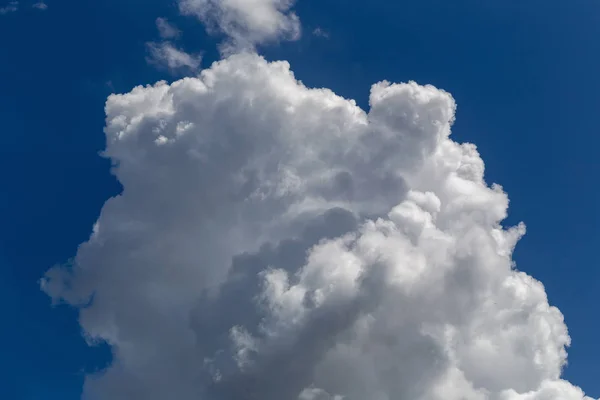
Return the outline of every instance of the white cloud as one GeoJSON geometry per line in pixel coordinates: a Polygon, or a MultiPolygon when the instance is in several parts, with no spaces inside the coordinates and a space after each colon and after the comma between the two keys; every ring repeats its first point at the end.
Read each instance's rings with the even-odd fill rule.
{"type": "Polygon", "coordinates": [[[48,7],[48,5],[42,1],[41,1],[32,5],[33,8],[35,8],[39,10],[46,10],[48,7]]]}
{"type": "Polygon", "coordinates": [[[182,13],[196,16],[206,25],[209,32],[220,32],[229,37],[230,41],[226,44],[225,51],[243,48],[252,48],[257,44],[281,40],[296,40],[300,35],[300,25],[298,17],[291,10],[295,0],[179,0],[180,9],[182,13]]]}
{"type": "Polygon", "coordinates": [[[149,55],[148,62],[167,69],[173,72],[178,72],[182,71],[189,72],[194,72],[198,70],[201,64],[202,58],[199,54],[190,54],[177,48],[171,43],[167,41],[158,43],[152,42],[147,44],[149,55]]]}
{"type": "Polygon", "coordinates": [[[7,3],[9,4],[3,7],[0,7],[0,15],[3,15],[11,13],[18,11],[19,2],[17,1],[13,1],[9,3],[7,3]]]}
{"type": "Polygon", "coordinates": [[[181,35],[181,31],[178,28],[171,24],[169,22],[166,18],[160,18],[160,17],[156,19],[156,25],[160,35],[164,39],[173,39],[178,37],[181,35]]]}
{"type": "Polygon", "coordinates": [[[549,305],[542,283],[514,269],[511,253],[526,229],[522,225],[506,229],[499,225],[507,213],[508,199],[501,187],[484,182],[484,165],[474,145],[455,143],[449,136],[456,106],[450,94],[430,86],[381,82],[371,88],[369,112],[325,89],[309,89],[296,81],[286,62],[269,63],[254,54],[239,54],[214,64],[197,78],[136,88],[130,93],[107,99],[106,155],[114,162],[114,173],[124,187],[123,193],[107,201],[88,241],[79,247],[73,266],[50,269],[42,287],[54,299],[79,307],[81,327],[91,339],[105,340],[113,347],[114,363],[103,373],[87,377],[83,399],[162,400],[166,399],[357,400],[590,400],[581,390],[560,378],[570,339],[560,311],[549,305]]]}

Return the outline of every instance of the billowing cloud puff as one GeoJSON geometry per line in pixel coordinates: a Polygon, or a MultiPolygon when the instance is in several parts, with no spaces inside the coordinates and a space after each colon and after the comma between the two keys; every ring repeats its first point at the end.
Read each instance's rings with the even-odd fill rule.
{"type": "Polygon", "coordinates": [[[71,266],[52,268],[43,281],[43,289],[54,299],[79,307],[81,326],[90,339],[109,342],[115,358],[108,370],[86,377],[84,400],[240,399],[283,400],[584,400],[584,392],[560,378],[570,339],[560,311],[549,305],[543,285],[515,267],[510,255],[526,227],[502,227],[509,201],[501,187],[484,182],[484,164],[473,144],[458,144],[449,137],[456,109],[452,95],[428,85],[380,83],[372,86],[369,112],[326,89],[309,89],[295,79],[286,62],[268,62],[254,54],[239,54],[214,64],[197,78],[136,88],[128,94],[111,96],[107,101],[106,154],[114,163],[114,173],[123,186],[123,193],[107,201],[88,241],[81,245],[71,266]]]}
{"type": "Polygon", "coordinates": [[[178,0],[182,13],[198,17],[207,27],[210,32],[219,32],[228,36],[230,40],[227,44],[227,48],[250,48],[257,44],[281,40],[294,40],[300,36],[300,25],[298,17],[291,10],[295,0],[178,0]]]}

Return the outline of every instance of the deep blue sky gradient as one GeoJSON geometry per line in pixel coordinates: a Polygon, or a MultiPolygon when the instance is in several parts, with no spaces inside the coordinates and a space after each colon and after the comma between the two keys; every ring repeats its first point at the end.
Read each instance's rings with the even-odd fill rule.
{"type": "MultiPolygon", "coordinates": [[[[451,92],[459,103],[454,138],[477,143],[486,165],[488,182],[501,183],[511,198],[509,224],[525,220],[529,231],[516,250],[517,266],[544,282],[551,302],[563,311],[573,340],[565,376],[594,397],[600,397],[597,362],[600,357],[597,293],[600,286],[598,255],[600,191],[597,184],[600,167],[599,148],[600,62],[600,2],[589,0],[454,0],[369,0],[300,0],[296,8],[306,33],[300,41],[260,49],[269,59],[289,59],[296,76],[309,86],[327,87],[367,108],[369,85],[383,79],[434,84],[451,92]],[[309,34],[317,26],[330,33],[328,39],[309,34]]],[[[216,38],[208,38],[197,21],[179,16],[173,0],[48,0],[49,9],[40,13],[23,0],[19,12],[0,16],[0,170],[3,174],[0,201],[0,308],[5,322],[0,329],[0,398],[14,400],[47,399],[78,400],[84,373],[100,368],[111,358],[107,347],[88,348],[80,334],[75,312],[65,307],[51,308],[49,299],[40,291],[37,281],[49,266],[67,261],[87,237],[105,199],[119,192],[119,185],[109,173],[109,162],[97,155],[103,147],[104,100],[111,91],[126,92],[135,86],[173,77],[146,64],[144,42],[157,39],[154,18],[167,17],[185,32],[179,44],[187,50],[205,52],[204,67],[217,58],[216,38]]]]}

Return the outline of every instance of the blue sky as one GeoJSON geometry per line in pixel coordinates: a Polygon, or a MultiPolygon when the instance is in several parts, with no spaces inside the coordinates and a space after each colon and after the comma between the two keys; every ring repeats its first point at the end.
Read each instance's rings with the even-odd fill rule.
{"type": "MultiPolygon", "coordinates": [[[[600,285],[597,246],[600,231],[598,208],[600,193],[595,182],[600,171],[598,125],[600,82],[600,3],[587,0],[409,1],[300,0],[295,8],[305,31],[301,40],[259,49],[269,60],[288,59],[297,77],[310,87],[327,87],[367,108],[369,85],[380,80],[429,82],[452,93],[458,103],[457,120],[452,133],[457,140],[476,143],[486,164],[487,182],[499,182],[510,196],[509,224],[524,220],[529,230],[516,249],[517,266],[544,283],[551,303],[564,313],[572,340],[565,377],[592,396],[600,397],[596,365],[600,355],[596,295],[600,285]],[[316,27],[328,32],[328,38],[310,35],[316,27]]],[[[198,21],[180,16],[172,1],[148,0],[47,0],[47,10],[32,9],[33,2],[22,0],[17,11],[0,15],[0,113],[3,136],[0,158],[4,189],[0,201],[0,298],[6,322],[0,334],[4,347],[0,365],[0,397],[8,399],[78,399],[84,372],[104,367],[111,355],[106,347],[89,348],[81,336],[75,312],[65,307],[52,308],[48,297],[40,291],[38,281],[47,269],[72,257],[80,243],[86,240],[105,200],[121,189],[109,172],[110,163],[97,155],[104,146],[104,102],[111,91],[128,92],[133,86],[175,77],[146,63],[146,42],[159,39],[154,19],[165,16],[184,32],[179,44],[188,51],[204,53],[203,67],[218,59],[217,45],[220,39],[207,36],[198,21]]]]}

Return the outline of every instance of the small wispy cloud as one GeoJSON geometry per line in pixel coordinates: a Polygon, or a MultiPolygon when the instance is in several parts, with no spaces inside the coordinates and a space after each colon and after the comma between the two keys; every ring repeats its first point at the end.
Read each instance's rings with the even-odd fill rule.
{"type": "Polygon", "coordinates": [[[166,39],[171,39],[179,37],[181,35],[181,31],[176,27],[170,23],[166,18],[160,17],[156,19],[156,25],[159,32],[161,38],[166,39]]]}
{"type": "Polygon", "coordinates": [[[183,73],[198,72],[203,57],[199,54],[191,54],[184,51],[174,45],[173,41],[181,36],[181,32],[176,26],[172,24],[165,18],[160,17],[155,20],[157,29],[162,40],[159,42],[149,42],[146,44],[148,52],[148,56],[146,58],[147,62],[175,74],[183,73]]]}
{"type": "Polygon", "coordinates": [[[173,73],[182,72],[196,72],[200,67],[202,59],[201,55],[197,54],[190,54],[175,47],[172,43],[166,41],[159,43],[153,42],[147,43],[149,55],[147,58],[147,62],[166,69],[173,73]]]}
{"type": "Polygon", "coordinates": [[[178,0],[180,10],[182,14],[196,16],[206,27],[208,32],[212,34],[223,34],[230,39],[220,47],[223,53],[230,53],[245,49],[254,49],[257,45],[277,42],[285,40],[297,40],[301,35],[300,19],[293,11],[295,0],[261,0],[243,1],[237,0],[233,1],[211,0],[178,0]]]}
{"type": "Polygon", "coordinates": [[[0,7],[0,15],[3,15],[11,13],[18,11],[19,2],[17,1],[13,1],[9,3],[7,3],[9,4],[3,7],[0,7]]]}
{"type": "Polygon", "coordinates": [[[312,34],[317,37],[320,37],[328,39],[330,36],[328,32],[319,27],[318,27],[313,30],[312,34]]]}
{"type": "Polygon", "coordinates": [[[48,5],[45,2],[41,1],[32,5],[33,8],[40,10],[43,10],[41,11],[48,9],[48,5]]]}

